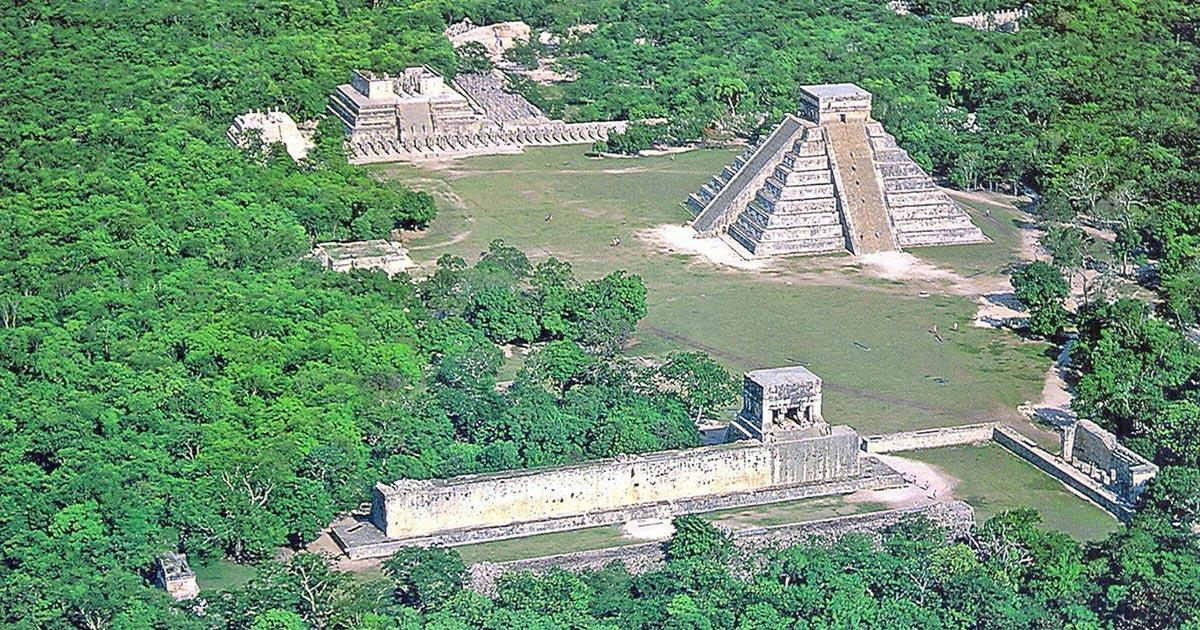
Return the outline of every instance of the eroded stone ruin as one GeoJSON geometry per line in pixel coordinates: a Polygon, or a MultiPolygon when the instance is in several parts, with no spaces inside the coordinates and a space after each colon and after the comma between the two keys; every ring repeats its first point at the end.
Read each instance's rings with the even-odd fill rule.
{"type": "Polygon", "coordinates": [[[744,379],[744,406],[735,424],[729,428],[729,443],[675,451],[665,451],[552,468],[463,476],[441,480],[405,480],[376,484],[369,519],[333,527],[333,537],[352,559],[393,554],[401,545],[452,545],[623,522],[638,518],[652,518],[904,485],[900,475],[874,458],[861,454],[859,435],[848,426],[830,426],[821,415],[821,379],[801,366],[749,372],[744,379]]]}
{"type": "Polygon", "coordinates": [[[1145,488],[1146,483],[1158,473],[1158,466],[1120,443],[1115,435],[1089,420],[1078,420],[1062,428],[1060,458],[1116,494],[1119,499],[1132,507],[1145,488]]]}
{"type": "Polygon", "coordinates": [[[155,583],[165,590],[173,598],[178,601],[190,600],[199,596],[199,589],[194,571],[190,567],[185,554],[169,552],[158,556],[155,565],[155,583]]]}
{"type": "Polygon", "coordinates": [[[303,160],[314,145],[313,136],[315,129],[315,122],[302,126],[297,124],[287,113],[277,110],[253,111],[237,116],[227,131],[227,139],[236,146],[244,149],[250,146],[252,137],[256,134],[263,144],[279,143],[284,145],[287,152],[294,161],[303,160]]]}
{"type": "Polygon", "coordinates": [[[846,251],[858,255],[917,246],[976,243],[988,240],[958,203],[948,196],[871,116],[871,94],[851,83],[802,86],[800,115],[789,115],[759,144],[749,149],[688,198],[687,205],[696,216],[691,226],[703,237],[723,237],[746,257],[816,254],[846,251]]]}
{"type": "Polygon", "coordinates": [[[320,263],[326,269],[337,272],[348,272],[354,269],[361,269],[382,271],[390,277],[416,266],[405,250],[398,242],[382,239],[347,242],[325,242],[316,244],[309,255],[320,263]]]}
{"type": "Polygon", "coordinates": [[[341,121],[347,134],[347,152],[351,163],[384,162],[420,158],[518,152],[523,146],[577,144],[588,144],[608,139],[608,133],[625,131],[625,121],[569,123],[549,118],[525,98],[504,88],[503,74],[496,72],[460,75],[450,84],[438,73],[426,66],[408,68],[397,76],[354,70],[350,84],[339,85],[330,98],[328,110],[341,121]]]}

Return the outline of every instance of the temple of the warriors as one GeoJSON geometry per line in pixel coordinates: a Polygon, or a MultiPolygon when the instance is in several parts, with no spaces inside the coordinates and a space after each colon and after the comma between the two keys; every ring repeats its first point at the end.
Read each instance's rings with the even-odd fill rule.
{"type": "Polygon", "coordinates": [[[988,240],[960,206],[935,184],[871,115],[872,94],[850,83],[803,86],[799,115],[789,115],[760,143],[748,150],[688,198],[686,206],[696,215],[692,225],[701,236],[722,237],[747,257],[812,254],[847,251],[857,255],[917,246],[976,243],[988,240]]]}
{"type": "Polygon", "coordinates": [[[802,366],[752,371],[744,376],[744,404],[724,444],[628,456],[560,467],[463,476],[440,480],[405,480],[376,484],[369,519],[333,527],[333,537],[352,559],[388,555],[403,545],[458,544],[683,514],[903,485],[901,476],[874,458],[860,453],[860,436],[848,426],[830,426],[821,415],[821,379],[802,366]]]}
{"type": "Polygon", "coordinates": [[[503,74],[496,72],[459,75],[450,85],[435,70],[423,66],[407,68],[399,75],[376,74],[364,71],[353,71],[350,84],[339,85],[330,98],[328,110],[341,121],[346,131],[348,156],[352,163],[393,161],[417,158],[515,152],[525,146],[593,143],[607,139],[609,132],[625,130],[625,121],[607,122],[567,123],[549,118],[525,98],[504,88],[503,74]]]}

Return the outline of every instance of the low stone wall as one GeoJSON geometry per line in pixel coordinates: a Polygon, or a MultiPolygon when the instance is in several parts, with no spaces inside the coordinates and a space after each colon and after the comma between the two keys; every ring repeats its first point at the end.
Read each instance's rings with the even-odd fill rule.
{"type": "MultiPolygon", "coordinates": [[[[762,528],[749,529],[732,532],[739,559],[735,564],[735,571],[748,572],[767,550],[785,548],[816,538],[838,537],[850,533],[876,533],[909,517],[923,515],[946,529],[951,539],[964,535],[975,523],[973,509],[964,502],[955,501],[912,508],[899,509],[762,528]]],[[[598,570],[615,562],[622,564],[630,573],[639,574],[662,567],[665,562],[664,543],[652,542],[612,548],[556,555],[501,563],[478,562],[469,568],[469,584],[472,589],[485,594],[494,594],[497,581],[504,574],[523,571],[542,574],[554,569],[573,571],[598,570]]]]}
{"type": "Polygon", "coordinates": [[[1083,429],[1068,432],[1073,438],[1077,433],[1081,438],[1070,442],[1074,463],[1047,451],[1014,429],[998,423],[984,423],[926,430],[867,436],[862,439],[862,449],[868,453],[884,453],[935,448],[992,441],[1055,478],[1077,494],[1094,503],[1123,522],[1132,516],[1137,495],[1146,482],[1157,472],[1157,467],[1117,443],[1114,436],[1111,440],[1100,440],[1088,432],[1092,423],[1081,422],[1083,429]],[[1084,471],[1076,467],[1081,459],[1100,462],[1114,471],[1094,479],[1095,465],[1087,464],[1084,471]]]}
{"type": "Polygon", "coordinates": [[[871,458],[863,458],[861,475],[847,479],[763,489],[753,491],[704,496],[692,499],[675,500],[611,510],[593,511],[567,517],[457,530],[432,536],[399,540],[386,538],[378,528],[366,520],[348,525],[335,526],[330,534],[351,560],[390,556],[404,546],[454,546],[627,522],[638,519],[663,518],[686,514],[852,493],[861,490],[878,490],[903,486],[906,482],[899,473],[871,458]]]}
{"type": "Polygon", "coordinates": [[[1044,450],[1034,442],[1010,428],[999,425],[993,434],[995,442],[1061,482],[1070,489],[1101,507],[1120,520],[1126,521],[1133,515],[1133,506],[1121,500],[1117,494],[1070,465],[1060,458],[1044,450]]]}
{"type": "Polygon", "coordinates": [[[862,449],[868,453],[886,453],[902,451],[917,450],[986,442],[993,439],[993,434],[998,425],[997,423],[980,423],[968,425],[866,436],[862,439],[862,449]]]}

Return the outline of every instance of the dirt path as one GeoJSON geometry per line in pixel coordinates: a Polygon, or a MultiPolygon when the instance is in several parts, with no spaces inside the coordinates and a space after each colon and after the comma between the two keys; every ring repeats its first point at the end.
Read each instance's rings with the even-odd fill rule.
{"type": "Polygon", "coordinates": [[[1046,373],[1040,400],[1035,403],[1026,402],[1017,409],[1032,420],[1037,419],[1056,427],[1071,423],[1076,419],[1076,414],[1070,409],[1074,394],[1064,378],[1070,368],[1069,356],[1073,341],[1064,345],[1054,363],[1046,373]]]}
{"type": "Polygon", "coordinates": [[[859,491],[848,496],[847,501],[853,503],[866,503],[871,502],[884,503],[893,508],[904,508],[930,504],[939,501],[944,501],[953,496],[953,490],[959,481],[936,466],[912,459],[891,455],[876,454],[872,456],[901,474],[908,483],[905,487],[882,490],[859,491]]]}

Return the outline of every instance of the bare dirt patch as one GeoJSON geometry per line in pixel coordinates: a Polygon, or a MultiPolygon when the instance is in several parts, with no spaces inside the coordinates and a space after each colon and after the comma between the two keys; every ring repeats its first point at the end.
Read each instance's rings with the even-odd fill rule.
{"type": "Polygon", "coordinates": [[[897,251],[886,251],[860,256],[855,260],[860,263],[864,271],[882,279],[896,281],[948,282],[958,285],[966,284],[966,279],[951,270],[938,267],[910,253],[897,251]]]}
{"type": "Polygon", "coordinates": [[[622,537],[639,540],[664,540],[668,538],[674,533],[675,529],[670,519],[664,518],[645,518],[632,520],[622,525],[622,537]]]}
{"type": "Polygon", "coordinates": [[[1071,423],[1077,418],[1070,405],[1075,395],[1066,382],[1065,377],[1069,367],[1069,356],[1072,342],[1067,342],[1063,347],[1054,363],[1047,372],[1041,394],[1041,398],[1036,404],[1027,401],[1017,409],[1030,418],[1037,418],[1056,427],[1071,423]]]}
{"type": "Polygon", "coordinates": [[[694,229],[687,225],[673,224],[664,224],[639,232],[638,237],[662,251],[669,253],[678,253],[699,258],[711,264],[745,270],[762,270],[771,267],[766,260],[746,259],[741,256],[722,239],[713,237],[708,238],[700,237],[694,229]]]}
{"type": "Polygon", "coordinates": [[[893,508],[903,508],[929,504],[934,502],[948,500],[958,480],[936,466],[916,460],[893,455],[871,455],[903,475],[908,484],[903,487],[883,490],[866,490],[853,493],[847,497],[847,501],[853,503],[864,503],[871,502],[884,503],[893,508]]]}

